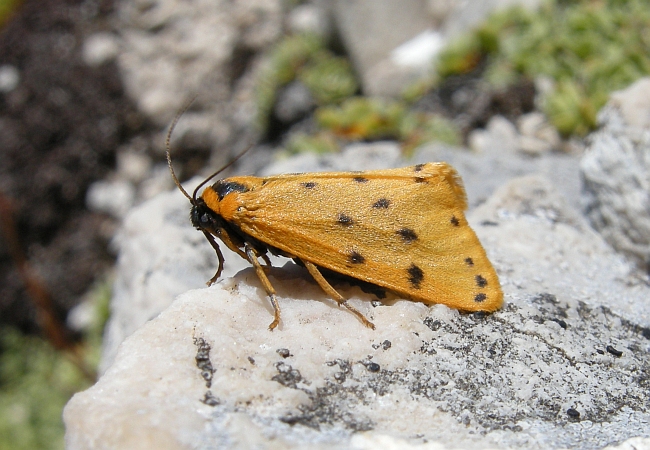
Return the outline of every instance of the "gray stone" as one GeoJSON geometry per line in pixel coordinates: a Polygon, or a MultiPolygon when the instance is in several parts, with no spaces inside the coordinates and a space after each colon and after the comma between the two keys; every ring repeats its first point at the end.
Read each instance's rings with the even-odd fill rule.
{"type": "MultiPolygon", "coordinates": [[[[617,110],[620,114],[624,122],[632,129],[645,129],[650,127],[650,114],[648,114],[648,102],[650,99],[650,78],[645,77],[637,81],[624,90],[618,91],[611,94],[610,99],[609,106],[617,110]]],[[[611,119],[604,117],[599,122],[605,125],[611,119]]],[[[604,114],[608,112],[608,110],[604,110],[604,114]]]]}
{"type": "Polygon", "coordinates": [[[18,69],[12,65],[6,64],[1,66],[0,67],[0,92],[4,93],[8,93],[12,91],[19,85],[20,81],[20,73],[18,69]]]}
{"type": "Polygon", "coordinates": [[[83,60],[87,65],[96,67],[115,59],[120,51],[119,40],[116,36],[110,33],[97,33],[87,37],[83,43],[82,54],[83,60]]]}
{"type": "Polygon", "coordinates": [[[533,174],[541,174],[552,181],[558,190],[576,212],[581,210],[580,192],[581,188],[578,157],[571,154],[549,152],[543,153],[534,158],[513,150],[507,142],[495,140],[491,145],[483,147],[481,152],[471,152],[466,149],[451,147],[435,143],[424,145],[416,150],[412,158],[412,163],[422,163],[432,161],[446,161],[456,168],[462,177],[468,194],[470,208],[483,203],[499,187],[512,178],[533,174]]]}
{"type": "Polygon", "coordinates": [[[393,141],[378,141],[380,142],[350,144],[344,148],[340,154],[329,154],[319,155],[312,153],[305,153],[270,164],[261,171],[262,176],[281,173],[333,171],[374,170],[398,167],[407,164],[402,157],[399,144],[393,141]]]}
{"type": "Polygon", "coordinates": [[[364,92],[371,95],[399,95],[406,86],[403,81],[410,76],[410,70],[391,61],[390,54],[393,50],[431,27],[431,23],[425,0],[410,0],[398,2],[387,0],[358,0],[352,1],[340,0],[335,2],[334,13],[337,28],[341,34],[342,40],[361,79],[364,92]],[[390,81],[391,77],[399,76],[400,82],[387,86],[378,80],[390,81]],[[399,91],[394,93],[396,87],[399,91]]]}
{"type": "Polygon", "coordinates": [[[306,116],[315,106],[315,102],[308,88],[302,82],[296,81],[286,86],[278,93],[278,97],[274,109],[276,117],[281,121],[286,123],[290,123],[306,116]]]}
{"type": "Polygon", "coordinates": [[[427,0],[427,6],[429,13],[433,19],[437,27],[444,23],[459,5],[463,3],[463,0],[427,0]]]}
{"type": "Polygon", "coordinates": [[[599,231],[610,245],[628,257],[644,270],[650,270],[650,106],[650,79],[646,78],[637,82],[625,90],[613,94],[611,100],[598,116],[601,128],[590,136],[588,148],[581,162],[581,171],[584,182],[583,200],[585,211],[593,227],[599,231]]]}
{"type": "MultiPolygon", "coordinates": [[[[283,322],[273,333],[267,330],[273,311],[254,271],[249,268],[208,288],[186,292],[124,342],[113,364],[94,387],[73,397],[64,411],[67,448],[340,448],[600,448],[634,438],[616,448],[649,448],[650,397],[645,374],[650,370],[650,310],[648,285],[628,276],[629,267],[586,224],[543,177],[525,177],[505,185],[468,217],[498,272],[505,295],[505,306],[492,315],[464,314],[441,305],[431,306],[390,297],[380,304],[357,288],[340,283],[336,288],[377,325],[375,332],[366,328],[351,314],[327,298],[304,270],[291,263],[268,274],[278,293],[283,322]]],[[[163,292],[165,284],[196,285],[215,268],[209,251],[201,261],[188,256],[203,237],[191,228],[181,239],[160,233],[161,222],[143,211],[159,241],[139,253],[157,252],[168,261],[148,268],[150,281],[133,279],[130,290],[123,286],[124,306],[131,292],[142,291],[142,282],[163,292]]],[[[183,227],[185,212],[169,213],[165,227],[183,227]]],[[[139,278],[144,269],[121,258],[121,264],[139,278]]],[[[121,236],[145,233],[137,225],[121,236]]],[[[176,194],[158,200],[167,205],[176,194]]]]}
{"type": "Polygon", "coordinates": [[[145,152],[137,152],[126,149],[121,149],[116,156],[116,166],[117,176],[134,183],[139,183],[145,179],[150,173],[152,165],[151,159],[145,152]]]}
{"type": "Polygon", "coordinates": [[[332,20],[329,6],[329,0],[320,0],[315,2],[301,4],[294,7],[289,13],[287,19],[287,24],[290,30],[294,33],[309,33],[314,34],[320,37],[327,43],[332,37],[332,20]]]}
{"type": "Polygon", "coordinates": [[[547,120],[543,113],[539,112],[533,112],[520,116],[517,121],[517,127],[520,134],[518,146],[518,151],[533,156],[538,156],[542,153],[560,149],[562,145],[561,139],[558,132],[547,120]]]}
{"type": "Polygon", "coordinates": [[[334,18],[336,27],[360,77],[364,93],[371,96],[388,97],[399,97],[409,85],[431,76],[436,55],[448,42],[469,31],[496,10],[518,5],[528,8],[537,8],[541,2],[537,0],[495,0],[476,2],[411,0],[396,2],[388,0],[339,0],[334,2],[334,18]]]}
{"type": "Polygon", "coordinates": [[[554,150],[559,150],[562,146],[562,142],[558,132],[546,119],[542,113],[534,112],[520,116],[516,126],[503,116],[495,116],[491,118],[485,129],[476,129],[470,132],[468,139],[470,148],[476,152],[483,153],[488,152],[492,149],[497,148],[504,153],[519,152],[529,156],[538,156],[554,150]]]}
{"type": "MultiPolygon", "coordinates": [[[[118,3],[115,22],[115,29],[121,50],[116,58],[127,94],[133,99],[139,110],[159,126],[166,128],[174,116],[191,98],[196,97],[191,113],[186,114],[174,139],[182,139],[185,132],[193,134],[210,149],[246,140],[250,134],[241,130],[252,130],[255,119],[255,98],[252,80],[259,66],[258,55],[278,39],[282,30],[283,13],[280,0],[248,0],[233,2],[222,0],[199,0],[188,2],[181,0],[134,0],[118,3]],[[252,56],[244,58],[237,49],[245,49],[252,56]],[[242,74],[232,68],[241,66],[242,74]]],[[[222,160],[229,156],[225,152],[221,152],[222,160]]]]}
{"type": "Polygon", "coordinates": [[[401,64],[395,60],[399,57],[399,53],[397,57],[393,56],[380,61],[367,71],[363,80],[363,90],[366,95],[377,97],[385,97],[398,98],[403,94],[406,87],[425,77],[431,70],[432,65],[430,63],[423,67],[412,65],[401,64]]]}
{"type": "MultiPolygon", "coordinates": [[[[213,276],[217,266],[217,259],[214,251],[209,245],[202,234],[193,229],[189,220],[190,203],[179,191],[175,190],[157,196],[133,209],[126,217],[112,245],[119,254],[111,303],[111,315],[105,330],[100,372],[104,372],[112,363],[118,347],[123,340],[170,305],[175,297],[189,289],[201,287],[213,276]]],[[[222,248],[228,260],[224,270],[224,277],[231,276],[246,266],[240,257],[222,248]]],[[[188,185],[199,184],[199,179],[194,179],[188,185]]]]}
{"type": "Polygon", "coordinates": [[[118,179],[109,181],[99,181],[95,182],[90,185],[86,194],[86,205],[91,210],[105,213],[117,218],[123,218],[134,204],[136,190],[132,183],[125,180],[118,179]]]}
{"type": "Polygon", "coordinates": [[[502,116],[494,116],[489,121],[485,129],[476,129],[471,132],[468,138],[469,146],[473,151],[481,153],[489,151],[490,149],[497,148],[505,154],[514,153],[518,148],[518,135],[516,127],[509,120],[502,116]]]}

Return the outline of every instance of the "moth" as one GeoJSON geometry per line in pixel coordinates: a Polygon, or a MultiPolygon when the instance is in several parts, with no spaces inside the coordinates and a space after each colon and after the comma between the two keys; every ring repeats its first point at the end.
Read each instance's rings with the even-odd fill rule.
{"type": "Polygon", "coordinates": [[[463,212],[467,209],[466,193],[456,170],[444,162],[419,164],[404,168],[358,172],[301,173],[264,177],[242,176],[220,179],[204,188],[199,197],[198,191],[229,165],[212,175],[195,188],[192,197],[184,190],[173,170],[167,134],[167,160],[174,182],[192,204],[190,217],[193,226],[202,232],[216,252],[219,262],[217,271],[208,286],[217,281],[223,270],[224,258],[216,238],[251,264],[268,295],[274,310],[270,331],[279,325],[281,313],[275,290],[264,270],[272,265],[267,254],[291,258],[303,265],[326,294],[358,317],[365,326],[374,329],[374,325],[336,290],[323,275],[324,270],[387,289],[402,297],[427,304],[442,304],[465,311],[496,311],[502,304],[503,296],[498,277],[474,231],[470,227],[463,212]]]}

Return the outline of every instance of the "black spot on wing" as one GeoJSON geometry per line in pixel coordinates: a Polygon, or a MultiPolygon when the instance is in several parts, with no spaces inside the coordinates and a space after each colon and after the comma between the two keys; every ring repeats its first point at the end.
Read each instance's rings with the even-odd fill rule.
{"type": "Polygon", "coordinates": [[[420,172],[424,168],[425,164],[418,164],[414,166],[414,171],[416,172],[420,172]]]}
{"type": "Polygon", "coordinates": [[[424,273],[421,268],[416,265],[412,263],[410,267],[406,269],[408,276],[408,280],[411,285],[415,289],[420,289],[422,280],[424,279],[424,273]]]}
{"type": "Polygon", "coordinates": [[[487,299],[487,295],[484,293],[478,293],[474,298],[474,302],[479,303],[480,303],[486,300],[487,299]]]}
{"type": "Polygon", "coordinates": [[[471,267],[474,266],[474,263],[472,258],[470,257],[468,257],[464,260],[467,265],[471,267]]]}
{"type": "Polygon", "coordinates": [[[317,185],[317,183],[313,182],[302,182],[301,185],[302,186],[307,189],[312,189],[316,187],[317,185]]]}
{"type": "Polygon", "coordinates": [[[414,230],[407,228],[402,228],[398,230],[397,229],[397,233],[402,239],[405,243],[411,243],[416,240],[418,239],[418,237],[414,230]]]}
{"type": "Polygon", "coordinates": [[[391,201],[385,198],[381,198],[375,202],[372,206],[373,208],[378,209],[387,209],[390,205],[391,201]]]}
{"type": "Polygon", "coordinates": [[[353,180],[354,181],[358,183],[365,183],[369,181],[368,178],[362,177],[358,176],[360,177],[354,177],[353,180]]]}
{"type": "Polygon", "coordinates": [[[232,181],[228,181],[228,179],[220,180],[213,184],[212,188],[217,194],[220,201],[227,195],[233,192],[245,192],[249,191],[249,188],[243,184],[232,181]]]}
{"type": "Polygon", "coordinates": [[[415,177],[414,180],[417,183],[425,183],[427,181],[425,177],[415,177]]]}
{"type": "Polygon", "coordinates": [[[351,250],[349,251],[348,252],[348,261],[353,264],[362,264],[365,262],[365,258],[357,251],[355,250],[351,250]]]}
{"type": "Polygon", "coordinates": [[[337,223],[340,225],[348,227],[353,225],[354,224],[354,220],[349,216],[343,213],[339,213],[338,217],[337,218],[337,223]]]}
{"type": "Polygon", "coordinates": [[[450,223],[454,226],[458,227],[460,224],[460,222],[458,218],[455,217],[457,216],[452,216],[450,220],[450,223]]]}
{"type": "Polygon", "coordinates": [[[481,275],[477,275],[476,274],[475,279],[477,286],[482,288],[486,286],[487,286],[488,283],[486,279],[481,275]]]}

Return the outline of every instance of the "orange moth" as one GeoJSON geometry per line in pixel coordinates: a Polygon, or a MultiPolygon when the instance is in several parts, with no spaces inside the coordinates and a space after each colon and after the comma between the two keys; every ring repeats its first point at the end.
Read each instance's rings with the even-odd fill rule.
{"type": "Polygon", "coordinates": [[[264,177],[242,176],[221,179],[209,186],[197,197],[198,191],[239,157],[201,183],[191,196],[183,189],[172,168],[169,141],[178,116],[170,128],[167,139],[167,159],[174,182],[192,204],[191,223],[205,235],[218,256],[219,267],[208,285],[214,284],[221,274],[225,260],[214,237],[219,238],[227,247],[252,264],[274,307],[274,318],[268,329],[273,330],[280,322],[280,310],[275,291],[264,270],[271,265],[268,254],[288,257],[303,265],[327,295],[352,312],[367,326],[374,329],[374,325],[331,286],[322,272],[338,274],[387,289],[405,298],[427,304],[442,304],[465,311],[496,311],[502,304],[503,296],[498,277],[475,233],[470,227],[464,215],[467,205],[465,190],[455,169],[445,163],[427,163],[403,168],[358,172],[304,173],[264,177]]]}

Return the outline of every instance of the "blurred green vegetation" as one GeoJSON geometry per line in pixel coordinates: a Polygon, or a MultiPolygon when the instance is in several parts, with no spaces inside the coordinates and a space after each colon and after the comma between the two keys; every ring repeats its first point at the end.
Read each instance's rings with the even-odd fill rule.
{"type": "Polygon", "coordinates": [[[452,144],[460,143],[459,133],[451,122],[432,114],[410,111],[409,102],[404,100],[386,101],[356,96],[359,86],[351,66],[347,60],[332,53],[318,37],[309,34],[288,36],[278,43],[272,52],[267,66],[260,74],[257,87],[258,112],[262,126],[266,127],[280,89],[295,80],[302,82],[307,88],[316,104],[315,117],[318,130],[311,134],[301,133],[292,135],[286,145],[288,153],[308,151],[320,153],[338,151],[342,142],[393,139],[400,141],[407,152],[423,142],[436,140],[452,144]]]}
{"type": "Polygon", "coordinates": [[[571,1],[549,0],[538,12],[516,8],[495,14],[473,32],[458,39],[443,52],[438,64],[438,73],[442,77],[470,72],[485,62],[484,78],[497,87],[502,87],[523,76],[533,79],[542,76],[552,81],[553,88],[543,99],[544,112],[563,135],[584,135],[596,126],[596,113],[607,101],[609,93],[627,86],[650,72],[650,9],[646,0],[593,0],[571,1]]]}
{"type": "MultiPolygon", "coordinates": [[[[55,349],[43,338],[31,335],[26,335],[15,329],[7,327],[0,329],[0,450],[64,449],[64,428],[62,418],[63,407],[73,394],[91,386],[91,381],[67,355],[55,349]]],[[[90,297],[93,313],[79,348],[79,354],[83,355],[83,363],[94,370],[99,360],[103,328],[108,315],[108,302],[110,298],[110,285],[107,281],[99,284],[92,291],[90,297]]]]}
{"type": "Polygon", "coordinates": [[[338,137],[350,141],[391,139],[400,141],[405,152],[410,151],[422,143],[435,140],[457,146],[460,142],[459,132],[451,122],[439,116],[428,113],[412,111],[407,103],[403,101],[391,101],[362,97],[353,97],[345,100],[340,106],[321,107],[316,112],[316,119],[318,124],[338,137]]]}
{"type": "Polygon", "coordinates": [[[262,71],[258,79],[256,93],[259,117],[262,127],[265,128],[280,89],[295,80],[301,81],[309,90],[312,96],[318,105],[324,105],[336,103],[356,93],[359,87],[349,62],[345,59],[336,55],[327,49],[322,39],[314,35],[308,34],[289,35],[277,44],[271,52],[268,64],[262,71]]]}
{"type": "Polygon", "coordinates": [[[431,141],[436,141],[454,145],[460,145],[460,133],[452,122],[440,116],[428,113],[412,111],[407,103],[400,101],[392,101],[363,97],[352,97],[343,101],[340,105],[319,107],[315,112],[315,120],[320,130],[312,134],[298,133],[292,134],[285,146],[286,151],[291,154],[304,152],[327,153],[340,151],[341,142],[396,140],[400,142],[403,152],[407,154],[422,144],[431,141]]]}
{"type": "Polygon", "coordinates": [[[11,15],[22,2],[22,0],[0,0],[0,27],[2,27],[10,17],[11,15]]]}

